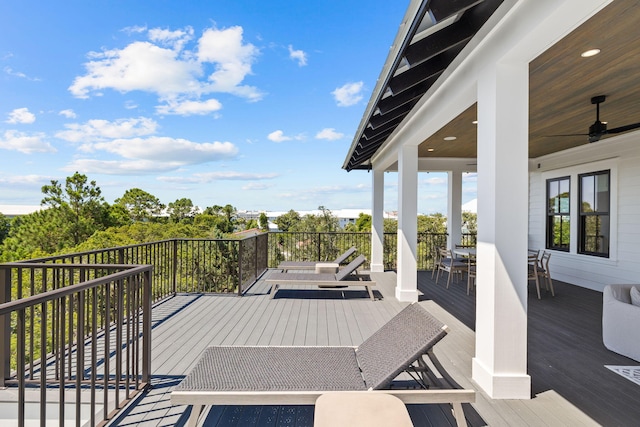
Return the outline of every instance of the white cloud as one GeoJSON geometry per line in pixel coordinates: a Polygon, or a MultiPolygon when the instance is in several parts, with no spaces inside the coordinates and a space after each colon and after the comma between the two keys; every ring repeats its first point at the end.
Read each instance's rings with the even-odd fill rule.
{"type": "Polygon", "coordinates": [[[258,49],[250,43],[243,44],[243,29],[239,25],[221,30],[213,28],[207,29],[199,40],[198,45],[197,58],[202,63],[215,63],[215,71],[207,77],[212,84],[211,90],[218,92],[228,92],[255,100],[262,98],[262,94],[253,87],[240,85],[244,78],[251,73],[251,67],[259,53],[258,49]]]}
{"type": "Polygon", "coordinates": [[[166,115],[179,115],[183,116],[198,115],[206,115],[218,111],[222,108],[222,104],[217,99],[209,99],[205,101],[185,101],[169,100],[166,104],[157,106],[156,110],[159,114],[166,115]]]}
{"type": "Polygon", "coordinates": [[[253,182],[246,185],[241,188],[244,191],[259,191],[268,189],[273,187],[273,185],[262,183],[257,183],[253,182]]]}
{"type": "Polygon", "coordinates": [[[477,172],[467,172],[469,173],[464,173],[462,174],[462,178],[463,182],[477,182],[477,172]]]}
{"type": "Polygon", "coordinates": [[[198,164],[234,158],[238,152],[237,146],[229,142],[197,143],[183,139],[166,137],[150,137],[146,138],[116,139],[111,141],[95,143],[92,148],[121,156],[127,159],[136,159],[169,163],[181,165],[198,164]]]}
{"type": "Polygon", "coordinates": [[[283,193],[278,194],[278,198],[287,199],[303,202],[313,201],[314,203],[320,200],[325,200],[336,195],[355,194],[363,194],[371,192],[370,186],[359,184],[357,185],[334,185],[328,186],[308,187],[303,191],[283,193]]]}
{"type": "Polygon", "coordinates": [[[143,33],[147,31],[147,27],[145,26],[128,26],[130,27],[126,27],[121,30],[129,35],[131,35],[135,33],[143,33]]]}
{"type": "Polygon", "coordinates": [[[271,141],[279,143],[281,142],[293,140],[302,141],[306,139],[306,135],[303,133],[293,136],[286,136],[282,130],[277,130],[271,133],[266,137],[271,141]]]}
{"type": "Polygon", "coordinates": [[[292,137],[285,136],[283,131],[281,130],[276,130],[268,135],[267,138],[272,141],[280,143],[281,142],[287,141],[292,139],[292,137]]]}
{"type": "Polygon", "coordinates": [[[448,184],[447,183],[447,179],[446,178],[438,177],[432,177],[434,178],[429,178],[424,180],[424,183],[427,185],[439,186],[448,184]]]}
{"type": "Polygon", "coordinates": [[[149,30],[149,40],[170,46],[174,49],[180,51],[188,41],[192,40],[194,32],[193,28],[188,26],[183,30],[177,30],[173,31],[166,29],[155,28],[149,30]]]}
{"type": "Polygon", "coordinates": [[[72,142],[83,142],[85,147],[89,147],[92,142],[99,141],[103,141],[107,139],[127,138],[151,135],[157,131],[158,126],[157,122],[152,119],[144,117],[120,119],[113,121],[98,119],[90,120],[82,124],[78,123],[68,124],[65,125],[66,130],[57,132],[55,136],[61,139],[72,142]]]}
{"type": "Polygon", "coordinates": [[[344,137],[344,133],[336,132],[334,128],[325,128],[316,134],[315,138],[318,139],[323,139],[333,141],[331,140],[336,140],[340,139],[344,137]]]}
{"type": "Polygon", "coordinates": [[[290,46],[289,44],[288,48],[290,60],[291,59],[297,62],[300,67],[308,65],[307,64],[307,55],[304,51],[300,50],[294,50],[291,44],[290,46]]]}
{"type": "Polygon", "coordinates": [[[0,149],[12,150],[21,152],[26,154],[30,154],[39,152],[44,153],[57,151],[49,142],[44,141],[45,135],[44,133],[38,133],[28,134],[8,129],[0,139],[0,149]]]}
{"type": "Polygon", "coordinates": [[[18,108],[9,113],[6,123],[17,124],[30,124],[35,122],[36,116],[32,113],[26,108],[18,108]]]}
{"type": "Polygon", "coordinates": [[[16,186],[37,186],[39,187],[51,180],[51,177],[32,174],[29,175],[1,177],[0,178],[0,184],[16,186]]]}
{"type": "Polygon", "coordinates": [[[351,106],[357,104],[363,97],[362,92],[364,84],[361,80],[360,82],[348,83],[342,86],[335,89],[332,93],[336,101],[338,106],[351,106]]]}
{"type": "MultiPolygon", "coordinates": [[[[26,79],[32,81],[41,81],[41,79],[36,77],[30,77],[27,75],[25,73],[13,70],[11,67],[6,66],[3,69],[6,74],[12,76],[26,79]]],[[[9,57],[5,57],[1,59],[6,59],[9,57]]]]}
{"type": "Polygon", "coordinates": [[[66,110],[61,110],[58,114],[63,116],[66,118],[72,119],[77,117],[76,113],[71,109],[64,109],[66,110]]]}
{"type": "Polygon", "coordinates": [[[148,160],[108,160],[86,159],[76,159],[63,168],[64,171],[72,172],[76,171],[86,174],[128,175],[142,175],[159,173],[172,171],[180,168],[182,164],[178,162],[159,162],[148,160]]]}
{"type": "Polygon", "coordinates": [[[72,94],[79,98],[88,98],[91,92],[106,89],[113,89],[124,93],[137,90],[155,93],[162,97],[166,97],[181,93],[190,93],[197,94],[201,89],[202,84],[198,81],[198,76],[202,71],[200,65],[196,61],[180,59],[179,52],[158,46],[149,42],[134,42],[122,49],[106,50],[100,53],[95,52],[91,54],[92,61],[85,64],[88,74],[76,77],[69,89],[72,94]]]}
{"type": "Polygon", "coordinates": [[[161,102],[178,98],[197,100],[203,95],[215,92],[231,93],[255,101],[261,99],[263,95],[257,88],[242,84],[246,76],[251,74],[251,67],[260,51],[254,45],[243,42],[243,27],[233,27],[221,30],[214,28],[206,29],[191,50],[186,48],[187,44],[193,40],[193,29],[188,27],[182,30],[154,29],[146,30],[149,41],[135,41],[121,49],[112,49],[89,53],[89,61],[85,64],[86,74],[76,77],[69,90],[75,97],[86,98],[105,89],[111,89],[125,93],[138,90],[157,94],[161,102]]]}
{"type": "Polygon", "coordinates": [[[221,180],[242,181],[250,181],[257,180],[274,179],[280,175],[276,173],[264,173],[260,174],[256,173],[250,173],[230,171],[219,171],[217,172],[211,172],[194,174],[190,177],[159,177],[158,180],[165,182],[177,183],[200,184],[221,180]]]}

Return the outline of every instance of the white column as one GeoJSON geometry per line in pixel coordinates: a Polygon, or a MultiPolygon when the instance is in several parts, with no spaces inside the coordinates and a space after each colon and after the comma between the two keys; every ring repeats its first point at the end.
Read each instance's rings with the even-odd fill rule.
{"type": "Polygon", "coordinates": [[[383,226],[384,222],[384,170],[374,168],[372,172],[372,226],[371,231],[372,235],[371,239],[371,272],[384,272],[384,267],[383,259],[384,251],[383,245],[384,239],[384,230],[383,226]]]}
{"type": "Polygon", "coordinates": [[[513,64],[490,64],[478,77],[478,226],[476,316],[476,356],[473,360],[472,377],[492,399],[530,399],[531,380],[527,372],[527,287],[528,173],[528,63],[522,62],[513,64]]]}
{"type": "Polygon", "coordinates": [[[456,246],[454,245],[461,243],[462,237],[461,229],[462,221],[461,209],[462,203],[462,173],[459,171],[450,171],[448,174],[448,198],[447,215],[448,247],[452,249],[456,246]]]}
{"type": "Polygon", "coordinates": [[[413,302],[418,301],[417,280],[417,194],[418,172],[418,147],[413,145],[406,145],[399,148],[398,155],[398,202],[399,206],[398,221],[398,249],[396,298],[401,301],[413,302]]]}

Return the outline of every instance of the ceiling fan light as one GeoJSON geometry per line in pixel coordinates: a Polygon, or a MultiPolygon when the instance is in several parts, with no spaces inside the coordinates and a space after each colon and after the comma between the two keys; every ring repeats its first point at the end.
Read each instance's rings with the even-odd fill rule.
{"type": "Polygon", "coordinates": [[[583,57],[585,58],[594,56],[600,53],[600,49],[594,48],[595,49],[590,49],[581,53],[581,57],[583,57]]]}

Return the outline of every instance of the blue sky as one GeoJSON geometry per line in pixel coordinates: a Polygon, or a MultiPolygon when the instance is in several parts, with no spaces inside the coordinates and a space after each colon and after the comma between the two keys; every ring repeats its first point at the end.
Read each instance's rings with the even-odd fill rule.
{"type": "MultiPolygon", "coordinates": [[[[341,167],[408,3],[384,0],[294,1],[273,0],[266,2],[236,0],[196,1],[46,1],[22,0],[3,4],[0,20],[0,204],[37,205],[42,198],[41,187],[53,179],[61,181],[77,171],[96,181],[109,204],[130,188],[142,188],[167,204],[185,196],[201,207],[230,204],[241,210],[331,209],[371,208],[371,175],[363,171],[345,172],[341,167]]],[[[446,174],[420,174],[419,212],[446,212],[446,174]]],[[[386,174],[385,210],[397,210],[396,174],[386,174]]],[[[475,197],[475,175],[465,178],[463,203],[475,197]]]]}

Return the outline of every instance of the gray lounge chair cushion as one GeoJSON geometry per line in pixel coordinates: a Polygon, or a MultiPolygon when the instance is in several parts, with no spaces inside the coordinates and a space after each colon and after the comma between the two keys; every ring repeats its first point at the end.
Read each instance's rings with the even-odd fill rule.
{"type": "Polygon", "coordinates": [[[344,280],[348,276],[354,272],[361,265],[366,261],[365,255],[360,255],[357,257],[346,266],[337,273],[335,275],[335,279],[338,281],[344,280]]]}
{"type": "Polygon", "coordinates": [[[417,304],[412,304],[404,309],[355,349],[351,347],[264,347],[216,346],[207,348],[194,368],[174,391],[254,391],[330,391],[381,389],[388,388],[393,379],[424,354],[446,334],[445,326],[417,304]]]}
{"type": "Polygon", "coordinates": [[[418,304],[414,303],[408,306],[378,330],[359,346],[356,352],[359,365],[368,388],[379,389],[388,388],[394,379],[446,335],[446,326],[434,317],[418,304]]]}
{"type": "MultiPolygon", "coordinates": [[[[313,269],[316,265],[323,261],[282,261],[278,266],[278,268],[283,269],[292,269],[296,268],[305,269],[313,269]]],[[[337,257],[332,263],[341,264],[345,262],[352,254],[356,252],[356,247],[352,247],[337,257]]]]}
{"type": "Polygon", "coordinates": [[[320,282],[324,285],[327,285],[323,282],[332,282],[348,280],[350,275],[361,265],[367,260],[363,255],[360,255],[341,270],[337,274],[318,273],[283,273],[273,272],[268,276],[267,281],[269,283],[280,281],[284,283],[295,281],[297,282],[304,281],[308,281],[309,283],[320,282]]]}
{"type": "Polygon", "coordinates": [[[352,254],[356,252],[356,248],[355,247],[351,247],[346,251],[335,259],[333,263],[341,264],[345,262],[352,254]]]}
{"type": "Polygon", "coordinates": [[[208,347],[190,374],[177,386],[175,390],[202,391],[210,390],[223,391],[314,391],[337,390],[367,390],[358,368],[354,348],[350,347],[222,347],[208,347]]]}

